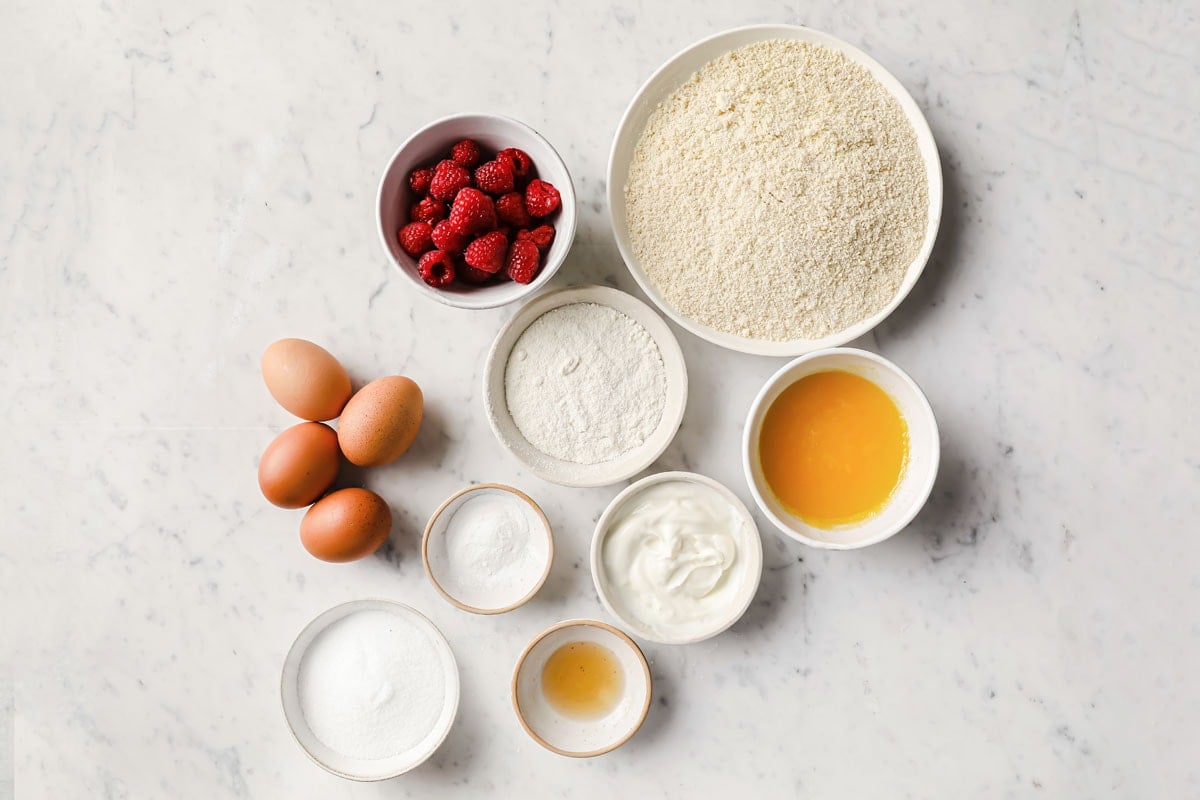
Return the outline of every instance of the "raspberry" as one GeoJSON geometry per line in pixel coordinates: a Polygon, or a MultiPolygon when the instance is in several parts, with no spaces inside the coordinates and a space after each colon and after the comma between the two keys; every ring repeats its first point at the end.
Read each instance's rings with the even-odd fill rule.
{"type": "Polygon", "coordinates": [[[410,208],[410,220],[414,222],[423,222],[433,225],[446,217],[446,206],[441,202],[431,197],[425,197],[410,208]]]}
{"type": "Polygon", "coordinates": [[[481,151],[479,145],[474,141],[470,139],[464,139],[453,145],[450,151],[451,159],[462,166],[469,169],[477,165],[481,159],[481,151]]]}
{"type": "Polygon", "coordinates": [[[412,222],[399,229],[398,238],[400,248],[410,255],[416,257],[433,248],[432,235],[432,226],[425,222],[412,222]]]}
{"type": "Polygon", "coordinates": [[[459,279],[466,283],[474,285],[481,285],[486,283],[495,277],[492,273],[476,268],[467,264],[463,264],[456,268],[456,274],[459,279]]]}
{"type": "Polygon", "coordinates": [[[488,231],[496,227],[497,221],[493,200],[477,189],[467,187],[459,191],[454,200],[448,218],[449,224],[458,231],[468,235],[488,231]]]}
{"type": "Polygon", "coordinates": [[[467,245],[469,236],[454,227],[449,221],[443,220],[433,228],[431,236],[433,244],[440,250],[449,253],[458,253],[467,245]]]}
{"type": "Polygon", "coordinates": [[[496,160],[509,162],[514,176],[518,179],[522,179],[530,175],[533,165],[532,158],[522,150],[515,148],[508,148],[500,151],[497,155],[496,160]]]}
{"type": "Polygon", "coordinates": [[[434,174],[434,170],[430,168],[423,168],[412,171],[409,176],[408,180],[409,186],[413,193],[418,197],[423,197],[428,193],[432,179],[434,174]]]}
{"type": "Polygon", "coordinates": [[[514,176],[511,162],[494,160],[483,164],[475,170],[474,175],[475,184],[479,189],[494,195],[500,195],[512,191],[514,187],[514,176]]]}
{"type": "Polygon", "coordinates": [[[476,239],[467,246],[464,252],[464,260],[470,266],[493,275],[504,266],[508,243],[506,236],[498,231],[492,231],[476,239]]]}
{"type": "Polygon", "coordinates": [[[449,201],[453,199],[460,190],[470,184],[470,174],[467,169],[451,160],[443,160],[436,166],[429,190],[431,195],[438,200],[449,201]]]}
{"type": "Polygon", "coordinates": [[[531,230],[519,230],[516,236],[517,240],[525,240],[533,242],[540,252],[544,252],[549,249],[554,240],[555,230],[550,224],[543,224],[531,230]]]}
{"type": "Polygon", "coordinates": [[[535,179],[530,182],[525,191],[525,202],[527,211],[531,216],[539,218],[547,216],[559,208],[561,204],[560,194],[554,186],[542,180],[535,179]]]}
{"type": "Polygon", "coordinates": [[[453,258],[447,253],[437,250],[423,254],[418,263],[418,269],[422,278],[427,284],[436,288],[442,288],[452,283],[455,278],[455,269],[453,258]]]}
{"type": "Polygon", "coordinates": [[[514,281],[521,284],[530,284],[540,269],[540,255],[536,246],[530,241],[517,239],[509,249],[505,265],[505,273],[514,281]]]}
{"type": "Polygon", "coordinates": [[[531,224],[532,220],[526,209],[523,196],[517,192],[511,192],[500,197],[495,201],[497,215],[501,221],[518,228],[522,228],[531,224]]]}

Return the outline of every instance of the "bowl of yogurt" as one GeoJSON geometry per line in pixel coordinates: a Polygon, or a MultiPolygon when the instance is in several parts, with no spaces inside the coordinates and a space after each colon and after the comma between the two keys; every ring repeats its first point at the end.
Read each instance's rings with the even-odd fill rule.
{"type": "Polygon", "coordinates": [[[667,472],[649,476],[629,486],[611,502],[597,523],[591,547],[591,569],[595,587],[603,606],[627,628],[643,639],[664,644],[690,644],[716,636],[734,624],[748,608],[760,583],[762,568],[761,540],[756,524],[744,503],[725,486],[705,476],[686,472],[667,472]]]}

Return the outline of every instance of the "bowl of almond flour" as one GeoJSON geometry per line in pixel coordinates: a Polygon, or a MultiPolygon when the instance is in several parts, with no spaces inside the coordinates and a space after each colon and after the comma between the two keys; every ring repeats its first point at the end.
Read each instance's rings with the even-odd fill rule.
{"type": "Polygon", "coordinates": [[[737,351],[770,356],[794,356],[847,342],[870,331],[896,308],[918,280],[933,248],[942,208],[942,180],[936,145],[920,109],[900,83],[870,56],[827,34],[798,26],[762,25],[726,31],[683,50],[663,66],[638,91],[617,128],[609,160],[608,197],[616,243],[630,271],[651,300],[680,325],[703,339],[737,351]]]}

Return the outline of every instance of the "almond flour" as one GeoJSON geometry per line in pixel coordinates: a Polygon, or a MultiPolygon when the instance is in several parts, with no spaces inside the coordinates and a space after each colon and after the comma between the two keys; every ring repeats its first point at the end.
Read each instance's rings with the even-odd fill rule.
{"type": "Polygon", "coordinates": [[[764,340],[815,339],[840,331],[880,311],[895,296],[926,235],[928,207],[926,168],[912,127],[894,97],[868,71],[833,49],[800,41],[771,40],[736,49],[705,65],[654,110],[635,150],[624,189],[632,251],[645,272],[675,310],[701,324],[729,334],[764,340]]]}

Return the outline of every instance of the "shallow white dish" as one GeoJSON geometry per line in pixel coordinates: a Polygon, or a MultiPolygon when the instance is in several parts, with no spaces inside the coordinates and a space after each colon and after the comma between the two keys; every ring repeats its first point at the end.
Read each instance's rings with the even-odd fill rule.
{"type": "Polygon", "coordinates": [[[710,342],[743,353],[772,356],[792,356],[843,344],[867,333],[886,318],[904,300],[920,276],[931,254],[941,217],[943,190],[940,163],[934,139],[922,112],[900,82],[868,54],[828,34],[804,27],[787,25],[757,25],[725,31],[691,45],[671,58],[639,88],[619,123],[610,152],[607,177],[608,204],[616,243],[626,265],[645,293],[665,314],[690,332],[710,342]],[[913,127],[926,168],[928,181],[928,223],[924,241],[893,300],[876,314],[851,327],[822,338],[770,341],[737,336],[702,325],[674,310],[645,273],[632,252],[626,217],[624,189],[632,156],[648,120],[655,108],[702,66],[722,55],[745,45],[771,39],[792,39],[815,43],[841,52],[865,68],[895,97],[913,127]]]}
{"type": "Polygon", "coordinates": [[[389,779],[410,771],[428,759],[444,741],[455,720],[459,701],[459,673],[453,654],[443,635],[431,621],[410,606],[381,599],[363,599],[342,604],[326,610],[305,626],[292,645],[285,659],[281,681],[281,697],[285,717],[295,739],[314,762],[334,775],[357,781],[377,781],[389,779]],[[358,759],[349,757],[330,748],[314,734],[305,718],[299,697],[299,675],[307,649],[317,636],[334,623],[350,615],[362,611],[381,611],[401,617],[424,631],[441,660],[445,679],[443,708],[434,726],[420,743],[406,751],[384,759],[358,759]]]}
{"type": "Polygon", "coordinates": [[[499,332],[488,355],[484,375],[483,394],[486,414],[493,431],[501,444],[534,474],[550,482],[573,487],[592,487],[612,484],[629,478],[646,468],[660,456],[674,437],[682,420],[687,400],[687,374],[685,361],[676,339],[665,321],[645,303],[622,291],[604,286],[582,286],[563,289],[541,295],[528,302],[499,332]],[[612,308],[640,324],[657,344],[664,365],[666,377],[666,400],[658,427],[642,445],[611,461],[588,465],[565,461],[543,453],[528,442],[517,427],[508,409],[505,392],[505,371],[510,353],[523,332],[537,319],[553,309],[577,303],[592,303],[612,308]]]}
{"type": "Polygon", "coordinates": [[[741,618],[752,602],[761,580],[763,558],[759,531],[751,513],[735,494],[719,482],[700,474],[674,471],[654,474],[634,483],[625,489],[612,500],[597,522],[590,550],[590,563],[594,586],[605,609],[631,631],[644,639],[664,644],[689,644],[705,640],[725,631],[741,618]],[[726,612],[703,629],[683,632],[673,632],[648,628],[638,620],[611,591],[603,558],[604,543],[614,520],[629,501],[651,486],[672,481],[691,481],[713,489],[725,500],[742,519],[748,532],[744,547],[739,549],[739,558],[746,559],[739,567],[741,584],[726,612]]]}
{"type": "Polygon", "coordinates": [[[515,667],[511,689],[514,707],[518,720],[527,733],[543,747],[561,755],[580,758],[594,757],[612,751],[630,739],[640,727],[648,714],[652,695],[652,682],[649,667],[642,651],[626,634],[606,623],[589,620],[569,620],[555,624],[537,636],[523,651],[515,667]],[[624,677],[623,695],[615,708],[602,718],[589,720],[577,720],[558,713],[544,696],[541,685],[542,672],[547,660],[561,646],[576,641],[589,641],[606,647],[620,662],[624,677]]]}
{"type": "Polygon", "coordinates": [[[455,115],[433,121],[411,135],[395,152],[384,171],[377,192],[377,229],[385,253],[403,276],[420,294],[447,305],[469,309],[491,308],[513,302],[540,290],[561,266],[572,244],[576,227],[576,200],[571,176],[557,151],[536,131],[519,121],[495,114],[472,113],[455,115]],[[406,179],[413,169],[433,164],[445,157],[451,146],[464,138],[474,139],[486,150],[496,151],[510,147],[520,148],[531,157],[539,177],[555,186],[561,194],[561,208],[552,220],[556,230],[554,241],[546,254],[543,268],[531,283],[524,285],[510,281],[482,287],[454,284],[444,289],[432,288],[421,279],[414,259],[399,248],[395,233],[407,220],[407,210],[414,201],[406,179]]]}
{"type": "Polygon", "coordinates": [[[922,508],[930,494],[938,472],[940,449],[936,420],[929,402],[917,384],[898,366],[877,354],[853,348],[835,348],[802,356],[788,363],[771,377],[757,395],[748,414],[743,440],[743,464],[748,484],[759,508],[779,530],[796,540],[815,547],[827,549],[855,549],[883,541],[906,527],[922,508]],[[783,390],[805,376],[830,370],[842,370],[864,377],[882,388],[896,403],[907,424],[909,441],[908,459],[901,480],[885,507],[876,515],[860,522],[828,529],[814,527],[785,509],[768,486],[762,471],[759,452],[759,437],[765,413],[783,390]]]}
{"type": "Polygon", "coordinates": [[[426,527],[422,541],[422,559],[426,574],[434,588],[450,603],[463,610],[473,613],[487,615],[504,613],[521,606],[533,597],[544,584],[549,574],[553,560],[554,548],[552,529],[540,506],[526,494],[512,487],[500,484],[477,484],[463,489],[452,495],[435,510],[426,527]],[[435,545],[438,539],[445,536],[447,522],[461,505],[473,496],[488,492],[508,494],[530,507],[539,521],[539,533],[546,538],[546,562],[538,568],[538,572],[529,576],[530,582],[527,590],[514,596],[494,595],[481,599],[459,597],[448,588],[450,577],[441,571],[446,568],[430,555],[431,546],[435,545]]]}

